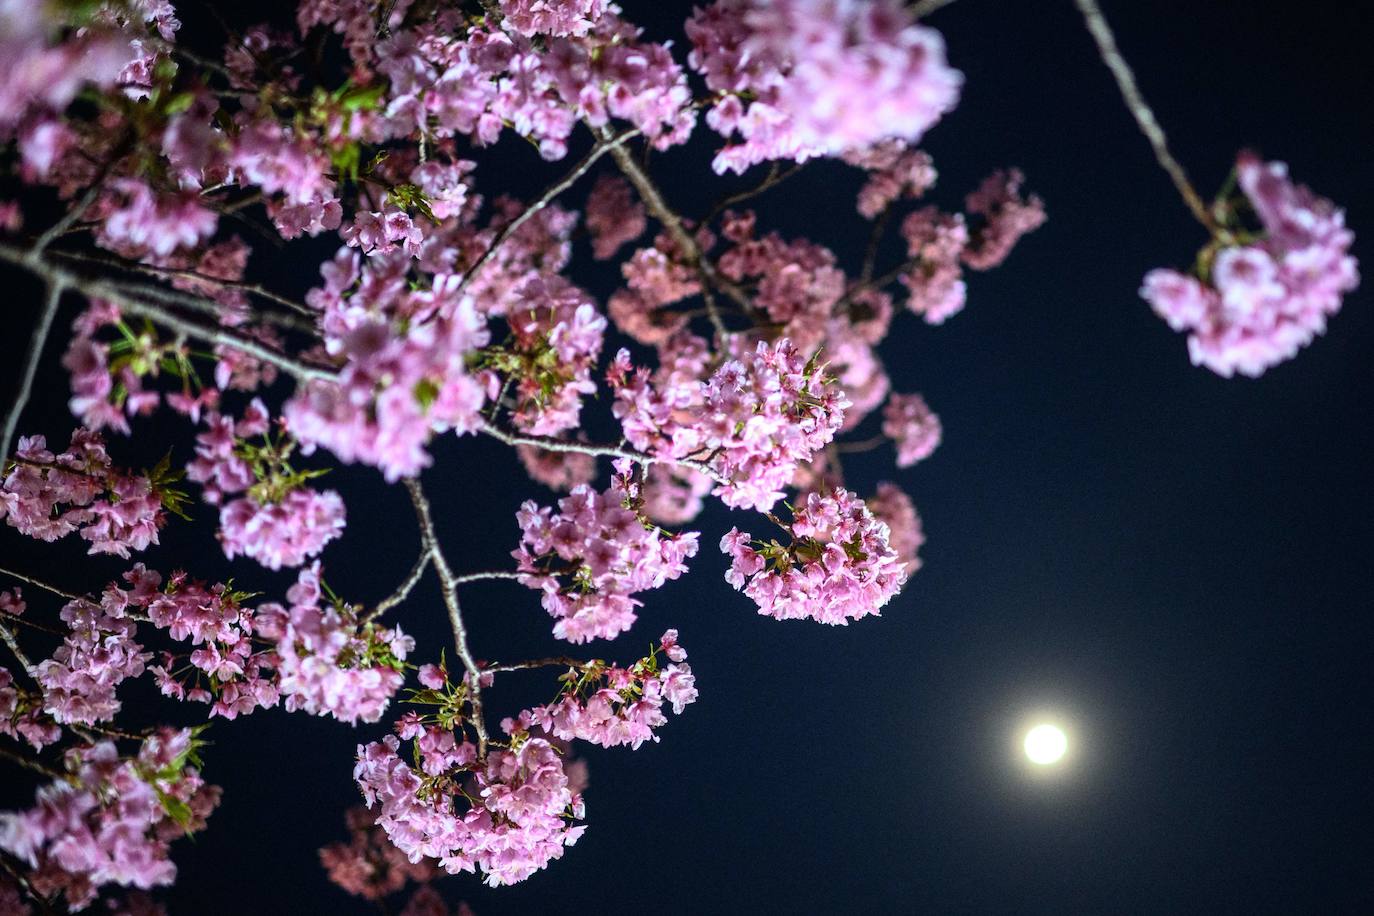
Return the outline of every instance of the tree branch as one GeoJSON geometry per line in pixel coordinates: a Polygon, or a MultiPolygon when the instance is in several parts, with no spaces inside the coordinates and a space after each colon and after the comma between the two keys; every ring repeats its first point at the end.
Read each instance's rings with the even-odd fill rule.
{"type": "Polygon", "coordinates": [[[555,452],[585,454],[597,457],[623,458],[645,466],[657,463],[691,468],[709,477],[718,483],[726,485],[729,481],[724,476],[704,462],[685,458],[674,459],[657,456],[617,447],[596,445],[546,437],[510,433],[489,425],[481,427],[482,432],[508,445],[528,445],[555,452]]]}
{"type": "Polygon", "coordinates": [[[78,291],[87,296],[108,300],[130,313],[146,317],[174,331],[211,344],[234,348],[276,367],[302,381],[336,379],[335,371],[307,364],[271,348],[252,338],[231,328],[206,326],[177,316],[161,306],[135,299],[119,286],[105,281],[83,277],[42,259],[31,259],[26,252],[7,245],[0,245],[0,259],[29,270],[49,282],[78,291]]]}
{"type": "Polygon", "coordinates": [[[519,580],[520,573],[513,571],[479,571],[458,576],[454,580],[456,584],[464,584],[477,581],[488,580],[519,580]]]}
{"type": "MultiPolygon", "coordinates": [[[[621,171],[635,187],[650,212],[662,224],[685,257],[697,270],[703,286],[714,285],[748,312],[752,309],[749,299],[739,287],[718,273],[711,262],[707,259],[692,234],[687,231],[680,216],[669,207],[658,189],[630,152],[623,145],[611,148],[611,153],[621,171]]],[[[713,300],[709,295],[704,295],[709,317],[719,339],[724,339],[729,333],[713,300]]],[[[608,130],[602,127],[601,136],[607,136],[608,130]]]]}
{"type": "Polygon", "coordinates": [[[0,758],[36,773],[43,775],[54,780],[61,780],[65,778],[62,773],[50,768],[38,761],[32,760],[21,754],[0,745],[0,758]]]}
{"type": "Polygon", "coordinates": [[[405,478],[405,485],[411,498],[420,527],[422,541],[439,578],[444,601],[448,611],[457,653],[468,674],[468,693],[474,727],[477,733],[480,759],[485,759],[488,739],[483,713],[480,680],[483,673],[470,651],[457,592],[458,581],[439,543],[433,523],[430,505],[418,478],[405,478]]]}
{"type": "Polygon", "coordinates": [[[1192,214],[1210,232],[1214,231],[1215,225],[1203,200],[1191,184],[1184,169],[1169,150],[1165,133],[1137,86],[1133,72],[1119,51],[1113,33],[1096,0],[1075,0],[1076,5],[1083,16],[1087,27],[1097,46],[1102,60],[1113,75],[1125,103],[1153,150],[1157,162],[1169,176],[1192,214]]]}
{"type": "Polygon", "coordinates": [[[362,622],[367,623],[404,601],[409,595],[422,576],[432,559],[431,552],[422,540],[422,548],[420,554],[408,575],[392,594],[383,599],[370,612],[363,616],[362,622]]]}
{"type": "MultiPolygon", "coordinates": [[[[302,316],[312,318],[317,314],[306,305],[276,293],[258,284],[213,277],[188,268],[162,267],[114,258],[67,251],[53,250],[52,256],[80,262],[95,264],[156,277],[184,277],[206,283],[240,291],[257,296],[280,305],[302,316]]],[[[313,323],[308,330],[314,331],[313,323]]]]}
{"type": "Polygon", "coordinates": [[[30,397],[40,359],[55,318],[64,287],[57,283],[49,283],[43,309],[34,328],[23,368],[18,392],[6,418],[3,430],[0,434],[0,463],[9,455],[21,415],[30,397]]]}
{"type": "Polygon", "coordinates": [[[557,656],[488,667],[483,670],[487,673],[497,673],[557,666],[564,666],[572,668],[585,668],[593,662],[576,659],[566,656],[557,656]]]}
{"type": "Polygon", "coordinates": [[[0,567],[0,573],[28,584],[57,596],[70,600],[80,600],[82,596],[70,593],[50,584],[4,567],[0,567]]]}
{"type": "Polygon", "coordinates": [[[917,20],[922,19],[955,1],[953,0],[921,0],[911,6],[910,11],[917,20]]]}
{"type": "Polygon", "coordinates": [[[37,670],[19,645],[13,633],[4,622],[0,620],[0,640],[5,643],[30,677],[37,681],[37,670]]]}
{"type": "Polygon", "coordinates": [[[590,170],[592,166],[608,152],[618,149],[625,143],[642,133],[639,129],[632,129],[615,136],[602,136],[590,151],[562,178],[550,186],[516,218],[506,225],[459,282],[458,290],[462,291],[476,276],[481,269],[493,258],[502,245],[528,221],[545,208],[590,170]]]}

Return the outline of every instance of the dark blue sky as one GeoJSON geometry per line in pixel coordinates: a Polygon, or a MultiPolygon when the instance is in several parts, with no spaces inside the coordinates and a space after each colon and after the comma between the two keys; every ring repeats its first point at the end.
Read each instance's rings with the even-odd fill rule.
{"type": "MultiPolygon", "coordinates": [[[[994,167],[1020,165],[1051,215],[999,271],[971,278],[968,309],[938,330],[900,318],[884,352],[897,390],[921,390],[944,421],[945,442],[931,459],[892,478],[890,451],[855,457],[845,468],[857,490],[894,478],[913,494],[929,534],[924,567],[880,618],[839,629],[762,618],[723,582],[716,538],[743,518],[715,507],[698,520],[706,548],[688,577],[649,595],[637,629],[600,655],[627,658],[669,625],[682,631],[702,698],[639,752],[589,750],[588,833],[560,862],[518,887],[489,891],[467,876],[440,883],[448,900],[468,899],[480,915],[555,911],[725,913],[1369,912],[1374,906],[1371,698],[1374,652],[1371,600],[1374,304],[1368,287],[1351,296],[1324,339],[1259,380],[1224,380],[1188,364],[1184,343],[1135,296],[1147,269],[1187,264],[1204,240],[1130,121],[1069,0],[962,0],[932,16],[967,81],[961,105],[927,137],[942,179],[932,197],[950,209],[994,167]],[[1015,756],[1015,729],[1035,709],[1051,709],[1076,724],[1077,761],[1060,779],[1030,781],[1015,756]]],[[[1290,163],[1293,176],[1346,206],[1361,259],[1374,266],[1370,29],[1342,2],[1120,1],[1103,4],[1177,152],[1205,195],[1216,189],[1241,146],[1290,163]]],[[[206,774],[226,795],[207,832],[177,850],[182,879],[167,897],[172,914],[366,912],[326,881],[315,849],[343,836],[342,810],[358,797],[350,777],[354,745],[383,732],[274,711],[211,728],[206,774]]],[[[446,437],[426,478],[449,550],[469,569],[501,564],[518,537],[512,513],[523,498],[550,499],[495,444],[446,437]]],[[[405,496],[369,471],[341,470],[351,526],[324,556],[331,585],[354,600],[376,601],[404,576],[418,547],[405,496]]],[[[857,176],[822,163],[767,198],[760,221],[789,235],[809,234],[856,265],[866,232],[851,204],[857,176]]],[[[478,656],[536,655],[556,647],[532,592],[499,582],[473,586],[465,601],[478,656]]],[[[712,136],[703,130],[694,144],[655,161],[654,170],[679,210],[701,214],[721,190],[708,168],[712,136]]],[[[117,573],[117,561],[73,567],[74,551],[44,549],[2,530],[0,555],[89,589],[117,573]]],[[[481,188],[533,191],[558,174],[516,142],[479,171],[481,188]]],[[[227,572],[203,517],[194,534],[152,551],[148,562],[211,576],[227,572]]],[[[428,581],[396,619],[435,653],[449,640],[436,589],[428,581]]],[[[24,429],[65,434],[64,381],[51,365],[24,429]]],[[[321,256],[311,249],[266,260],[261,277],[303,290],[321,256]]],[[[625,3],[658,36],[676,35],[690,3],[625,3]]],[[[571,276],[604,297],[615,280],[579,253],[571,276]]],[[[497,696],[514,705],[548,692],[534,676],[497,696]]],[[[29,292],[10,301],[13,315],[33,315],[38,300],[29,292]]],[[[0,789],[3,805],[27,798],[28,784],[0,789]]],[[[241,582],[285,584],[235,564],[241,582]]]]}

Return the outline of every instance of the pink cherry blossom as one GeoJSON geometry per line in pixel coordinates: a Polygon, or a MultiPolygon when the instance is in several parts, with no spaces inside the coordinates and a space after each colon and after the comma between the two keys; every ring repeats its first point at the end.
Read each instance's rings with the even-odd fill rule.
{"type": "Polygon", "coordinates": [[[917,552],[925,541],[921,520],[911,499],[902,489],[893,483],[884,481],[878,484],[875,494],[866,501],[869,510],[877,520],[886,524],[889,529],[889,545],[904,566],[908,577],[920,569],[922,564],[917,552]]]}
{"type": "Polygon", "coordinates": [[[1327,318],[1340,310],[1343,295],[1355,289],[1359,281],[1356,257],[1348,253],[1354,236],[1345,226],[1344,211],[1289,179],[1285,163],[1264,163],[1252,154],[1241,153],[1236,168],[1238,186],[1261,225],[1252,242],[1241,244],[1232,228],[1223,229],[1200,261],[1204,272],[1195,277],[1164,269],[1149,272],[1140,293],[1175,330],[1187,331],[1191,361],[1227,378],[1237,372],[1253,378],[1293,356],[1325,330],[1327,318]]]}
{"type": "Polygon", "coordinates": [[[265,606],[258,611],[260,631],[267,635],[276,635],[280,693],[287,711],[302,709],[314,715],[329,715],[346,723],[378,721],[403,681],[402,666],[415,642],[396,628],[385,628],[370,622],[361,624],[351,606],[321,606],[318,563],[301,571],[296,585],[288,592],[289,610],[276,606],[265,606]],[[264,626],[261,617],[274,616],[278,622],[264,626]]]}
{"type": "Polygon", "coordinates": [[[918,394],[892,394],[883,412],[883,434],[896,442],[898,467],[910,466],[930,456],[939,445],[942,437],[942,428],[939,416],[931,411],[924,399],[918,394]]]}
{"type": "Polygon", "coordinates": [[[648,227],[644,205],[635,198],[628,182],[622,178],[602,174],[592,189],[586,206],[585,223],[592,238],[594,257],[600,260],[610,259],[624,245],[640,237],[648,227]]]}
{"type": "Polygon", "coordinates": [[[68,751],[65,763],[70,776],[39,788],[32,809],[16,812],[0,812],[0,848],[34,869],[28,876],[33,889],[44,897],[61,894],[74,910],[88,905],[101,887],[108,884],[145,889],[172,884],[177,871],[168,854],[171,840],[203,830],[208,816],[219,803],[219,788],[204,783],[192,761],[197,743],[192,731],[164,729],[146,739],[135,757],[121,758],[114,743],[107,740],[68,751]]]}
{"type": "Polygon", "coordinates": [[[658,741],[654,729],[667,722],[661,706],[667,701],[674,714],[681,714],[698,696],[690,666],[685,663],[686,653],[677,643],[677,631],[669,630],[660,641],[660,647],[671,661],[661,669],[657,658],[658,650],[627,668],[594,664],[584,671],[573,671],[564,677],[564,695],[553,703],[524,711],[518,716],[519,727],[528,730],[531,724],[563,740],[581,740],[605,747],[628,745],[635,750],[646,740],[658,741]]]}
{"type": "Polygon", "coordinates": [[[916,24],[909,10],[896,0],[718,0],[696,11],[685,27],[694,47],[688,61],[722,97],[708,115],[708,124],[727,138],[738,134],[740,141],[720,151],[713,164],[717,172],[741,171],[758,161],[782,158],[804,161],[814,156],[833,155],[892,139],[914,143],[957,103],[963,75],[946,65],[943,39],[935,30],[916,24]],[[864,98],[864,105],[852,105],[853,98],[864,98]]]}
{"type": "Polygon", "coordinates": [[[352,808],[345,812],[350,841],[329,844],[319,850],[320,860],[333,883],[349,893],[367,900],[379,901],[402,889],[409,882],[424,884],[436,874],[434,863],[424,860],[412,863],[398,848],[389,842],[381,828],[376,825],[376,813],[364,808],[352,808]]]}
{"type": "Polygon", "coordinates": [[[434,859],[449,873],[481,871],[486,883],[495,886],[520,882],[563,855],[564,849],[577,841],[584,828],[572,824],[584,816],[584,805],[561,755],[547,739],[519,733],[513,736],[512,748],[492,750],[484,765],[476,761],[475,747],[460,741],[445,768],[436,773],[417,772],[399,756],[400,743],[394,735],[359,747],[354,776],[369,808],[379,808],[377,821],[394,845],[412,860],[434,859]]]}
{"type": "Polygon", "coordinates": [[[161,495],[147,476],[126,474],[113,466],[99,434],[80,429],[73,432],[70,448],[57,455],[48,450],[44,436],[21,437],[14,462],[0,483],[0,516],[24,535],[51,542],[76,531],[90,544],[89,553],[108,553],[127,558],[131,551],[140,551],[158,542],[158,531],[166,521],[161,495]]]}
{"type": "Polygon", "coordinates": [[[908,575],[895,550],[889,545],[890,528],[872,514],[862,501],[844,489],[837,489],[828,494],[811,493],[795,511],[792,523],[784,528],[792,540],[787,544],[754,540],[750,534],[733,529],[721,539],[721,549],[733,560],[726,581],[758,603],[759,613],[781,619],[810,619],[834,625],[876,614],[902,587],[908,575]]]}
{"type": "Polygon", "coordinates": [[[628,441],[638,448],[669,459],[709,456],[710,467],[727,480],[714,490],[730,506],[768,509],[779,499],[799,464],[832,439],[843,421],[848,399],[832,385],[819,361],[806,361],[788,339],[751,346],[738,337],[731,344],[732,357],[704,379],[705,368],[698,342],[686,336],[672,343],[669,358],[654,375],[632,366],[627,350],[618,353],[609,376],[616,398],[614,409],[628,441]]]}
{"type": "Polygon", "coordinates": [[[635,619],[635,593],[656,588],[686,572],[686,560],[697,553],[697,532],[670,535],[648,522],[639,512],[640,496],[627,468],[621,468],[611,488],[600,494],[587,485],[579,485],[558,502],[557,510],[526,501],[516,516],[522,532],[521,546],[514,552],[522,584],[541,592],[541,604],[556,621],[554,635],[578,644],[594,638],[612,638],[628,629],[635,619]]]}

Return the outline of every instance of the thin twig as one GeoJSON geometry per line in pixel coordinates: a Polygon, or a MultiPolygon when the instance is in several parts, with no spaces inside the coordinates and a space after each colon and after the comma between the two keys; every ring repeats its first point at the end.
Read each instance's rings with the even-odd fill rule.
{"type": "Polygon", "coordinates": [[[468,693],[472,714],[471,718],[478,737],[479,758],[485,760],[488,740],[483,713],[480,681],[483,672],[470,651],[457,591],[457,579],[439,543],[433,522],[430,505],[418,478],[405,478],[405,485],[411,498],[420,527],[422,541],[438,575],[445,604],[448,610],[451,627],[453,631],[456,651],[468,674],[468,693]]]}
{"type": "Polygon", "coordinates": [[[103,188],[101,180],[97,179],[87,190],[80,200],[75,203],[63,216],[36,239],[30,251],[31,257],[37,259],[52,242],[70,230],[96,200],[103,188]]]}
{"type": "Polygon", "coordinates": [[[895,209],[890,203],[880,213],[873,224],[865,251],[860,274],[860,283],[867,283],[871,281],[879,249],[883,238],[892,218],[895,209]]]}
{"type": "Polygon", "coordinates": [[[108,300],[130,313],[146,317],[174,331],[205,342],[237,349],[264,362],[275,366],[302,381],[336,379],[335,371],[307,364],[269,347],[253,338],[231,328],[210,327],[186,320],[157,305],[133,298],[119,286],[105,281],[82,277],[45,260],[31,260],[23,250],[0,244],[0,259],[25,268],[52,283],[70,288],[90,297],[108,300]]]}
{"type": "Polygon", "coordinates": [[[50,255],[80,262],[96,264],[157,277],[178,276],[255,295],[280,305],[302,316],[314,317],[317,313],[306,305],[274,292],[258,284],[213,277],[188,268],[173,268],[67,251],[53,251],[50,255]]]}
{"type": "Polygon", "coordinates": [[[23,616],[8,616],[7,622],[20,625],[22,627],[58,636],[63,636],[67,635],[64,631],[49,626],[23,616]]]}
{"type": "MultiPolygon", "coordinates": [[[[218,321],[225,315],[226,309],[218,302],[176,289],[162,286],[142,284],[119,280],[110,280],[112,286],[128,295],[153,299],[170,305],[182,307],[211,317],[218,321]]],[[[253,313],[257,319],[271,325],[284,328],[308,335],[315,340],[319,340],[318,328],[314,323],[294,316],[272,312],[261,311],[253,313]]]]}
{"type": "Polygon", "coordinates": [[[775,162],[766,177],[756,186],[726,197],[714,204],[703,221],[703,225],[709,225],[728,208],[756,197],[781,184],[801,171],[805,164],[797,163],[784,171],[775,162]]]}
{"type": "MultiPolygon", "coordinates": [[[[696,269],[704,286],[713,284],[748,312],[752,308],[749,299],[737,285],[720,275],[705,256],[693,235],[687,231],[680,216],[668,206],[660,191],[625,146],[611,148],[611,153],[621,171],[636,188],[647,208],[664,227],[682,254],[696,269]]],[[[729,333],[713,300],[708,296],[704,296],[708,310],[708,316],[715,330],[718,341],[723,340],[729,333]]],[[[606,135],[607,128],[602,128],[602,136],[606,135]]]]}
{"type": "Polygon", "coordinates": [[[918,19],[922,19],[955,1],[953,0],[920,0],[909,8],[914,18],[918,19]]]}
{"type": "Polygon", "coordinates": [[[535,669],[543,667],[562,666],[573,668],[585,668],[593,663],[565,656],[557,656],[530,660],[514,663],[490,666],[482,670],[487,673],[499,673],[520,670],[535,669]]]}
{"type": "Polygon", "coordinates": [[[27,575],[4,567],[0,567],[0,573],[28,584],[57,596],[70,600],[80,600],[82,596],[68,592],[50,584],[27,575]]]}
{"type": "Polygon", "coordinates": [[[65,778],[62,773],[50,768],[38,761],[30,759],[21,754],[0,745],[0,759],[4,759],[31,771],[55,780],[60,780],[65,778]]]}
{"type": "Polygon", "coordinates": [[[888,437],[880,434],[865,440],[849,442],[844,441],[832,443],[836,452],[844,454],[849,453],[861,453],[875,449],[890,441],[888,437]]]}
{"type": "Polygon", "coordinates": [[[521,574],[513,571],[480,571],[457,576],[454,580],[456,584],[464,584],[477,581],[488,580],[518,580],[521,574]]]}
{"type": "Polygon", "coordinates": [[[1215,225],[1202,199],[1190,182],[1185,171],[1169,150],[1165,133],[1137,86],[1133,72],[1119,51],[1113,34],[1096,0],[1074,0],[1098,48],[1101,58],[1113,75],[1128,109],[1151,146],[1158,163],[1169,176],[1194,217],[1210,232],[1215,229],[1215,225]]]}
{"type": "Polygon", "coordinates": [[[37,681],[37,670],[18,643],[13,633],[4,622],[0,620],[0,640],[5,643],[30,677],[37,681]]]}
{"type": "Polygon", "coordinates": [[[595,445],[587,443],[506,432],[488,424],[481,428],[482,432],[508,445],[531,445],[548,451],[583,454],[599,457],[623,458],[645,466],[659,463],[691,468],[709,477],[718,483],[727,484],[728,479],[704,462],[685,458],[667,458],[612,446],[595,445]]]}
{"type": "Polygon", "coordinates": [[[49,283],[43,309],[33,331],[23,369],[18,393],[7,415],[3,430],[0,434],[0,462],[9,454],[21,415],[31,395],[33,385],[44,348],[55,318],[64,288],[59,283],[49,283]]]}
{"type": "Polygon", "coordinates": [[[606,153],[617,149],[641,133],[640,129],[632,129],[615,136],[605,136],[563,177],[549,187],[521,213],[501,230],[493,241],[460,280],[458,290],[464,289],[507,241],[528,221],[544,209],[591,169],[606,153]]]}
{"type": "Polygon", "coordinates": [[[432,559],[432,555],[427,546],[422,543],[422,550],[414,565],[403,582],[399,585],[393,593],[382,600],[369,612],[363,616],[362,622],[367,623],[404,601],[419,581],[432,559]]]}
{"type": "Polygon", "coordinates": [[[9,875],[27,898],[40,908],[42,914],[52,914],[56,912],[51,901],[47,898],[40,895],[34,888],[28,878],[20,869],[22,862],[16,858],[12,863],[12,857],[7,853],[0,851],[0,869],[9,875]]]}

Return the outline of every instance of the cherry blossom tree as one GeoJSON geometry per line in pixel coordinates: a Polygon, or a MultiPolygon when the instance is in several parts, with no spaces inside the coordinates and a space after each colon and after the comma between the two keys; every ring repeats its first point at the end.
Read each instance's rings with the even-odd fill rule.
{"type": "MultiPolygon", "coordinates": [[[[607,0],[299,0],[292,27],[225,22],[215,56],[195,52],[169,0],[0,0],[0,139],[10,180],[0,201],[0,261],[41,281],[47,295],[11,307],[34,330],[0,437],[0,520],[21,535],[49,542],[71,537],[127,563],[122,577],[87,590],[1,566],[0,757],[38,780],[31,807],[0,813],[0,911],[81,911],[103,897],[121,912],[156,912],[147,892],[174,882],[177,841],[206,828],[220,798],[204,730],[232,741],[232,720],[268,708],[390,728],[333,768],[362,798],[320,860],[340,889],[376,901],[415,885],[404,913],[450,912],[429,882],[442,873],[474,872],[492,886],[521,881],[565,855],[588,826],[581,741],[609,748],[655,743],[698,694],[677,630],[663,632],[640,658],[599,659],[594,644],[634,629],[641,605],[718,544],[742,606],[774,618],[844,625],[878,613],[920,567],[921,523],[912,498],[891,482],[866,495],[845,487],[844,455],[892,445],[897,468],[919,463],[940,445],[941,419],[919,393],[892,390],[881,348],[894,320],[956,321],[982,272],[1000,266],[1047,215],[1021,171],[996,163],[955,213],[926,202],[939,172],[920,139],[955,116],[963,79],[927,18],[949,0],[712,0],[693,10],[676,45],[653,41],[607,0]],[[423,478],[447,472],[432,446],[442,436],[491,438],[511,448],[531,480],[501,569],[464,569],[440,541],[423,478]],[[326,580],[330,545],[348,525],[348,499],[326,472],[359,463],[407,494],[421,545],[411,573],[373,602],[337,595],[326,580]],[[749,204],[826,157],[864,173],[851,220],[870,240],[860,264],[764,226],[749,204]],[[509,579],[513,603],[543,608],[570,655],[523,659],[520,645],[472,645],[463,617],[466,585],[509,579]],[[751,186],[691,215],[670,207],[653,156],[696,135],[712,138],[714,172],[750,175],[751,186]],[[140,559],[196,512],[218,518],[218,547],[242,574],[222,583],[140,559]],[[49,430],[26,425],[25,409],[48,341],[61,344],[74,422],[49,430]],[[527,141],[551,170],[546,190],[526,201],[486,185],[483,169],[512,137],[527,141]],[[327,241],[333,256],[296,266],[316,279],[302,301],[248,278],[265,247],[311,252],[327,241]],[[453,644],[417,645],[406,616],[441,613],[410,598],[414,586],[437,577],[453,644]],[[545,672],[548,683],[517,715],[492,722],[483,702],[518,670],[545,672]],[[593,259],[617,263],[624,284],[603,303],[578,285],[573,241],[586,236],[593,259]],[[169,700],[156,727],[126,726],[123,696],[142,678],[169,700]],[[130,437],[165,437],[166,458],[148,469],[126,466],[130,437]],[[728,533],[685,530],[714,499],[740,517],[728,533]],[[260,569],[296,571],[284,595],[254,591],[260,569]],[[586,416],[599,409],[620,433],[598,441],[586,416]],[[905,256],[883,265],[881,242],[895,231],[905,256]]],[[[1191,270],[1151,270],[1140,294],[1187,342],[1192,362],[1223,375],[1258,375],[1311,342],[1359,279],[1341,209],[1290,180],[1284,165],[1241,152],[1231,181],[1208,203],[1188,183],[1094,0],[1075,0],[1128,107],[1205,236],[1191,270]]]]}

